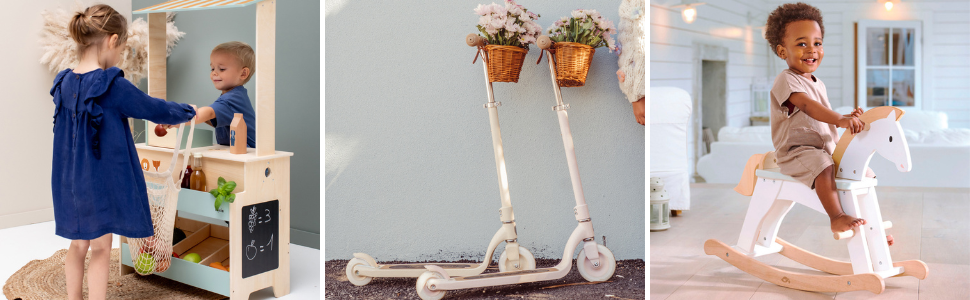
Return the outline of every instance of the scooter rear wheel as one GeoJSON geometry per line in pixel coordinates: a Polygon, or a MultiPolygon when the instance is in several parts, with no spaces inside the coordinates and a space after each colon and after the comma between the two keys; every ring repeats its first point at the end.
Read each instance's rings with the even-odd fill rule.
{"type": "Polygon", "coordinates": [[[514,266],[517,264],[511,262],[509,257],[507,251],[503,251],[503,252],[500,256],[498,263],[499,271],[502,272],[510,271],[529,270],[533,270],[536,268],[536,264],[535,259],[532,253],[525,247],[519,246],[518,249],[519,254],[518,267],[514,266]]]}
{"type": "Polygon", "coordinates": [[[356,266],[365,266],[376,267],[374,266],[370,266],[365,260],[358,258],[352,258],[348,263],[346,269],[346,275],[349,281],[353,284],[359,286],[363,286],[369,283],[374,278],[368,276],[358,275],[358,271],[354,270],[356,266]]]}
{"type": "Polygon", "coordinates": [[[426,300],[437,300],[441,299],[446,295],[446,291],[442,290],[436,291],[432,291],[428,285],[428,280],[433,278],[444,279],[444,276],[437,272],[429,271],[423,273],[418,278],[416,284],[416,289],[418,294],[421,299],[426,300]]]}
{"type": "Polygon", "coordinates": [[[592,261],[586,256],[585,249],[580,251],[577,257],[577,268],[582,277],[591,282],[599,282],[608,280],[613,276],[616,266],[616,262],[613,254],[609,249],[602,245],[597,245],[597,249],[599,253],[599,266],[594,266],[592,261]]]}

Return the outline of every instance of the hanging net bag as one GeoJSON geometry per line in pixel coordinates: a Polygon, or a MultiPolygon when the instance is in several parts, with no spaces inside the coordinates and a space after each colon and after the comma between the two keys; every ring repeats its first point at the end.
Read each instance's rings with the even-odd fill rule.
{"type": "Polygon", "coordinates": [[[168,170],[160,172],[148,170],[144,171],[154,235],[146,238],[128,238],[129,249],[135,271],[142,275],[165,272],[170,266],[173,252],[173,233],[178,201],[178,197],[185,168],[189,160],[195,126],[194,122],[190,126],[182,167],[176,168],[177,159],[181,145],[184,124],[179,126],[173,155],[168,170]],[[177,179],[173,179],[173,171],[178,171],[177,179]]]}

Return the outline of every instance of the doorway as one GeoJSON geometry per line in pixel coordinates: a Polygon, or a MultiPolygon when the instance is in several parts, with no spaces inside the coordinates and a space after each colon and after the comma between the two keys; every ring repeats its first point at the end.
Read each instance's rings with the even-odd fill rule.
{"type": "Polygon", "coordinates": [[[710,149],[710,143],[715,141],[719,129],[727,125],[726,98],[726,61],[702,60],[701,73],[701,84],[702,94],[701,104],[704,109],[701,116],[702,138],[704,145],[704,151],[701,155],[709,153],[710,149]]]}

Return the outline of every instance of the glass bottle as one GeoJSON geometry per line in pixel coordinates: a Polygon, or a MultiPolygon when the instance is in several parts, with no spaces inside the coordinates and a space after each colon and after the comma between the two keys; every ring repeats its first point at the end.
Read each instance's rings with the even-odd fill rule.
{"type": "Polygon", "coordinates": [[[190,189],[191,187],[191,181],[190,181],[192,174],[192,167],[191,165],[187,165],[186,170],[185,168],[184,173],[181,184],[181,188],[190,189]]]}
{"type": "Polygon", "coordinates": [[[190,181],[190,188],[194,190],[208,192],[206,185],[206,179],[205,174],[202,169],[203,169],[202,162],[202,153],[194,153],[195,161],[193,165],[197,166],[193,169],[190,181]]]}

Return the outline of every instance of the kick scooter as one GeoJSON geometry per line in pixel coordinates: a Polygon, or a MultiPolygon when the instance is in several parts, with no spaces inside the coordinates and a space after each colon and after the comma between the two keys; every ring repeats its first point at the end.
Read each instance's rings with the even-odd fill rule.
{"type": "MultiPolygon", "coordinates": [[[[475,34],[471,34],[466,37],[466,42],[469,46],[478,47],[478,55],[482,58],[485,71],[488,102],[483,106],[488,110],[491,133],[501,198],[500,218],[502,225],[494,235],[489,244],[483,261],[478,264],[454,263],[443,263],[437,265],[452,274],[467,276],[482,274],[491,262],[495,250],[501,242],[506,242],[505,251],[499,256],[498,267],[500,271],[531,270],[535,269],[535,260],[533,255],[528,249],[518,245],[513,209],[510,198],[502,141],[497,108],[501,103],[494,100],[491,80],[488,80],[488,57],[484,47],[484,40],[475,34]]],[[[354,253],[354,258],[349,261],[346,268],[346,274],[350,282],[355,285],[362,286],[367,284],[375,277],[418,277],[424,272],[426,263],[408,264],[379,264],[369,255],[362,253],[354,253]]]]}
{"type": "MultiPolygon", "coordinates": [[[[588,209],[583,194],[567,113],[568,105],[563,104],[560,88],[556,79],[554,56],[550,53],[548,59],[557,105],[552,108],[557,113],[576,204],[574,212],[578,224],[567,241],[561,261],[555,267],[530,270],[513,270],[474,276],[460,276],[445,268],[437,265],[426,265],[427,271],[420,275],[415,286],[421,299],[434,300],[443,298],[447,290],[474,288],[553,280],[564,277],[571,269],[573,251],[582,241],[583,247],[577,257],[577,269],[583,278],[591,282],[605,281],[613,276],[616,266],[616,261],[611,251],[606,247],[595,242],[593,229],[588,209]]],[[[546,36],[540,36],[537,43],[541,49],[548,50],[553,42],[546,36]]]]}

